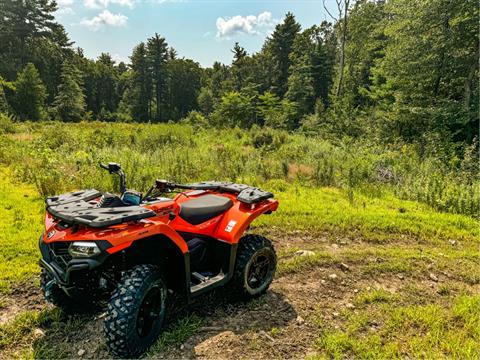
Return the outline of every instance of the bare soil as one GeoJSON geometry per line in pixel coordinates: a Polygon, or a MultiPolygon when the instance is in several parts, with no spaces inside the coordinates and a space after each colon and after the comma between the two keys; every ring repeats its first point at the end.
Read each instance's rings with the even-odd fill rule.
{"type": "Polygon", "coordinates": [[[20,284],[14,287],[9,295],[0,295],[0,302],[3,308],[0,311],[0,324],[6,323],[15,317],[19,313],[26,310],[40,310],[45,308],[44,299],[39,286],[39,279],[35,278],[30,281],[20,284]]]}
{"type": "MultiPolygon", "coordinates": [[[[436,292],[439,284],[427,279],[417,279],[390,274],[369,275],[357,270],[360,264],[350,263],[346,269],[337,264],[313,266],[296,273],[277,277],[267,293],[258,299],[244,303],[227,302],[228,295],[221,290],[200,298],[188,306],[178,303],[169,321],[173,323],[186,316],[195,315],[203,321],[201,327],[183,343],[169,346],[164,351],[148,354],[148,358],[187,359],[243,359],[302,358],[315,353],[316,341],[321,334],[322,326],[325,322],[336,327],[341,327],[338,312],[351,307],[354,297],[361,291],[367,289],[384,289],[394,293],[400,291],[406,284],[416,283],[424,289],[426,298],[438,296],[436,292]]],[[[54,323],[42,328],[39,336],[34,340],[33,348],[62,347],[62,357],[99,359],[111,358],[104,343],[102,329],[103,313],[90,315],[74,317],[75,326],[63,329],[54,323]]],[[[335,253],[339,247],[353,245],[354,239],[329,239],[327,235],[309,236],[294,233],[272,235],[278,252],[287,253],[289,248],[310,248],[335,253]]],[[[46,306],[38,288],[38,280],[16,287],[4,301],[6,305],[1,311],[0,322],[8,321],[23,310],[42,310],[46,306]]],[[[3,356],[8,357],[19,349],[3,349],[3,356]]]]}

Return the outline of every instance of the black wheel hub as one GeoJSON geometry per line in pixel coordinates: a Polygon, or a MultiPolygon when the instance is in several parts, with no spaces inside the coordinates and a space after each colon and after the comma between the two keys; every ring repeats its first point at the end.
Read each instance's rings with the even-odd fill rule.
{"type": "Polygon", "coordinates": [[[273,255],[268,251],[258,251],[252,258],[249,265],[247,275],[247,285],[252,289],[257,289],[264,285],[269,279],[272,274],[273,255]]]}
{"type": "Polygon", "coordinates": [[[162,306],[162,294],[161,289],[157,286],[150,289],[146,294],[141,304],[137,318],[137,332],[140,337],[147,337],[154,327],[155,322],[159,319],[162,306]]]}

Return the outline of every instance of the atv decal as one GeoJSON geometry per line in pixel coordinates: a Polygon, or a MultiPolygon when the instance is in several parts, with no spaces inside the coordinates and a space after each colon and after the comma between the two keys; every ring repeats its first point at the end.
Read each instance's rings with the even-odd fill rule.
{"type": "Polygon", "coordinates": [[[237,223],[238,222],[234,220],[230,220],[225,229],[225,233],[226,232],[230,233],[233,229],[234,227],[237,223]]]}

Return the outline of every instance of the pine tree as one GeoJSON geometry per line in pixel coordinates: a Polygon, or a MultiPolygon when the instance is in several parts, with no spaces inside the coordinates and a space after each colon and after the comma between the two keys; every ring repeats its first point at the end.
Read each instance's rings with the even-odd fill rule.
{"type": "MultiPolygon", "coordinates": [[[[372,83],[372,69],[375,63],[382,58],[385,50],[386,38],[384,34],[384,26],[386,15],[384,2],[373,2],[365,0],[361,0],[356,2],[350,12],[348,20],[349,25],[348,36],[348,41],[344,49],[345,55],[345,69],[343,79],[343,106],[347,106],[346,111],[350,111],[355,108],[364,106],[369,104],[370,100],[366,94],[369,90],[372,83]]],[[[338,83],[339,79],[337,74],[336,82],[338,83]]]]}
{"type": "Polygon", "coordinates": [[[163,121],[162,108],[166,103],[168,91],[168,76],[166,63],[169,56],[169,50],[168,45],[165,40],[156,33],[152,38],[148,39],[147,44],[147,58],[149,70],[151,74],[153,86],[153,90],[155,97],[156,112],[155,117],[156,121],[163,121]]]}
{"type": "Polygon", "coordinates": [[[55,98],[53,105],[56,116],[65,121],[78,121],[84,116],[85,110],[85,97],[83,93],[81,74],[75,66],[69,62],[65,62],[62,67],[61,82],[58,88],[58,92],[55,98]]]}
{"type": "Polygon", "coordinates": [[[327,101],[328,93],[332,83],[334,60],[335,62],[335,38],[332,29],[331,24],[324,22],[319,26],[313,26],[298,34],[294,42],[290,56],[291,64],[289,71],[288,86],[288,90],[284,97],[296,104],[296,115],[290,125],[296,128],[301,117],[314,111],[314,107],[318,97],[322,103],[327,101]]]}
{"type": "Polygon", "coordinates": [[[287,83],[288,89],[285,95],[287,99],[296,103],[298,112],[297,121],[301,116],[312,112],[315,101],[314,78],[312,60],[313,54],[315,50],[315,45],[313,41],[316,28],[314,27],[304,31],[296,37],[292,49],[290,56],[291,63],[289,71],[290,74],[287,83]]]}
{"type": "Polygon", "coordinates": [[[169,60],[167,64],[168,73],[172,80],[169,86],[169,92],[170,98],[168,112],[169,110],[170,119],[177,120],[187,115],[192,110],[197,109],[197,101],[202,83],[201,81],[203,73],[198,63],[188,59],[175,59],[173,60],[169,60]]]}
{"type": "Polygon", "coordinates": [[[150,105],[152,93],[152,84],[151,75],[148,68],[147,55],[147,50],[144,42],[142,42],[134,48],[131,58],[131,63],[132,73],[131,82],[129,88],[129,98],[125,100],[124,106],[127,106],[127,101],[131,111],[131,115],[135,121],[148,121],[150,118],[150,105]]]}
{"type": "MultiPolygon", "coordinates": [[[[39,53],[39,49],[48,43],[52,47],[63,48],[71,45],[67,38],[63,27],[59,24],[55,22],[54,13],[57,9],[57,5],[55,1],[49,0],[1,0],[0,5],[0,72],[7,80],[11,80],[20,69],[24,68],[27,62],[34,62],[38,68],[39,64],[32,59],[39,53]]],[[[42,56],[38,56],[38,62],[43,61],[42,56]]]]}
{"type": "Polygon", "coordinates": [[[98,58],[95,64],[96,76],[95,86],[96,88],[96,112],[102,112],[111,113],[115,112],[119,99],[117,92],[118,75],[115,63],[109,53],[102,53],[98,58]]]}
{"type": "Polygon", "coordinates": [[[232,78],[235,90],[239,91],[246,86],[246,81],[249,75],[250,70],[249,66],[249,60],[251,60],[247,55],[246,50],[236,42],[233,49],[230,51],[234,54],[231,69],[232,78]]]}
{"type": "Polygon", "coordinates": [[[242,62],[242,61],[247,55],[247,53],[245,49],[241,46],[240,46],[238,42],[235,42],[234,47],[231,51],[234,55],[232,64],[235,65],[236,65],[242,62]]]}
{"type": "Polygon", "coordinates": [[[311,58],[313,85],[315,93],[315,97],[320,99],[325,106],[329,106],[329,95],[333,82],[336,57],[336,39],[332,24],[324,20],[318,27],[315,27],[314,38],[314,49],[311,58]]]}
{"type": "Polygon", "coordinates": [[[43,118],[45,114],[44,107],[45,100],[47,96],[46,89],[35,66],[31,63],[28,63],[22,71],[18,75],[15,84],[16,91],[15,92],[14,106],[16,115],[21,119],[26,120],[39,120],[43,118]]]}
{"type": "Polygon", "coordinates": [[[289,69],[291,64],[290,55],[296,37],[301,30],[301,26],[296,20],[294,15],[291,12],[287,13],[283,22],[277,25],[270,39],[267,40],[264,48],[271,60],[271,77],[272,89],[278,96],[283,97],[287,90],[287,81],[289,74],[289,69]]]}

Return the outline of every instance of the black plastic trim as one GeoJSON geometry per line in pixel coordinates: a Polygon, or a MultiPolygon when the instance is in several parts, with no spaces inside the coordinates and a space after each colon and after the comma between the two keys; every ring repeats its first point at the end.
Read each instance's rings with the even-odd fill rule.
{"type": "Polygon", "coordinates": [[[232,278],[235,270],[236,254],[237,252],[238,244],[232,244],[230,251],[230,256],[228,264],[229,264],[227,273],[225,273],[223,277],[219,277],[219,280],[205,285],[199,288],[195,292],[191,292],[190,283],[190,272],[188,272],[188,276],[189,292],[188,290],[189,297],[195,297],[213,289],[217,288],[224,285],[229,282],[232,278]]]}

